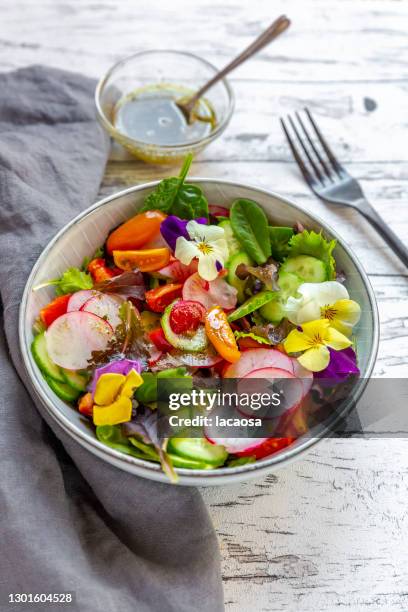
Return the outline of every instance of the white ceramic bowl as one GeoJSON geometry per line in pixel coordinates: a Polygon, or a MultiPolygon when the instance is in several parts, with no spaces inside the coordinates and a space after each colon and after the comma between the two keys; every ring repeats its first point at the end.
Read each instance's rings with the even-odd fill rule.
{"type": "MultiPolygon", "coordinates": [[[[20,344],[25,366],[35,391],[50,416],[71,436],[90,451],[104,460],[128,472],[154,480],[167,482],[167,477],[163,474],[159,465],[125,455],[100,443],[79,412],[59,399],[45,382],[32,357],[30,347],[33,338],[32,325],[41,308],[53,298],[52,288],[33,292],[33,287],[51,278],[58,277],[67,267],[80,265],[84,257],[95,251],[104,241],[110,230],[136,213],[146,196],[158,182],[152,182],[125,190],[96,203],[76,217],[55,236],[44,250],[33,268],[26,285],[20,310],[19,331],[20,344]]],[[[356,331],[359,365],[362,377],[366,379],[371,375],[377,352],[379,331],[378,314],[374,294],[366,274],[355,256],[339,235],[323,222],[281,196],[258,188],[216,179],[191,178],[190,182],[199,184],[209,201],[227,207],[237,198],[249,198],[258,202],[275,224],[292,226],[297,220],[309,229],[324,230],[327,237],[335,237],[338,242],[335,254],[338,269],[344,271],[347,279],[346,283],[351,296],[361,304],[362,317],[356,331]]],[[[277,454],[251,464],[230,468],[222,468],[212,471],[178,469],[181,485],[216,485],[245,480],[263,475],[297,458],[320,439],[310,437],[298,440],[291,446],[277,454]]]]}

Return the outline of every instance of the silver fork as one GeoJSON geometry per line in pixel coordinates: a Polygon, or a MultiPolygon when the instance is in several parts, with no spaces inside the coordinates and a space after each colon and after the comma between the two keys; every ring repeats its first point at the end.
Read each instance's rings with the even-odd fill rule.
{"type": "Polygon", "coordinates": [[[389,228],[381,217],[367,200],[358,181],[350,175],[338,161],[331,150],[311,114],[306,107],[305,112],[311,127],[307,128],[300,115],[296,112],[297,125],[289,115],[287,120],[289,127],[281,117],[282,127],[294,157],[308,185],[317,196],[324,201],[354,208],[366,218],[382,237],[403,263],[408,267],[408,249],[393,231],[389,228]],[[294,136],[291,136],[291,130],[294,136]]]}

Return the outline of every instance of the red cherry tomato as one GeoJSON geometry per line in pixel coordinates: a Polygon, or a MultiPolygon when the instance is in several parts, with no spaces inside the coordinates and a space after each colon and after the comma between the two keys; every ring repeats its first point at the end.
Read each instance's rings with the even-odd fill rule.
{"type": "Polygon", "coordinates": [[[97,283],[103,282],[112,278],[122,273],[122,270],[116,268],[108,268],[106,265],[105,259],[99,258],[93,260],[88,264],[87,268],[92,277],[93,281],[97,283]]]}
{"type": "Polygon", "coordinates": [[[67,307],[71,294],[67,294],[58,297],[51,301],[48,305],[41,309],[40,313],[40,317],[42,321],[47,327],[56,319],[67,312],[67,307]]]}
{"type": "Polygon", "coordinates": [[[167,306],[173,302],[177,298],[181,296],[183,284],[170,283],[169,284],[157,287],[157,288],[147,291],[145,295],[146,302],[151,311],[158,312],[163,312],[167,306]]]}
{"type": "Polygon", "coordinates": [[[212,215],[217,216],[222,216],[229,217],[230,215],[230,210],[224,207],[214,204],[210,204],[209,207],[209,211],[212,215]]]}
{"type": "Polygon", "coordinates": [[[204,307],[200,302],[189,300],[181,300],[175,304],[171,311],[169,320],[171,329],[175,333],[179,334],[191,331],[196,331],[206,312],[204,307]]]}
{"type": "Polygon", "coordinates": [[[267,440],[257,447],[249,450],[236,453],[235,454],[240,457],[249,456],[255,456],[257,460],[275,453],[288,446],[296,440],[292,437],[283,437],[281,438],[271,438],[267,440]]]}
{"type": "Polygon", "coordinates": [[[173,349],[173,347],[166,339],[162,327],[153,330],[149,333],[149,337],[151,341],[156,347],[160,351],[167,352],[173,349]]]}

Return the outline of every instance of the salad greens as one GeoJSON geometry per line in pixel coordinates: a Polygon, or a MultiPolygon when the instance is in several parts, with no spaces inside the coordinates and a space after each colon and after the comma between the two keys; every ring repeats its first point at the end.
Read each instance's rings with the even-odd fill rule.
{"type": "Polygon", "coordinates": [[[231,313],[228,316],[228,321],[232,322],[246,316],[254,311],[259,310],[263,306],[272,300],[274,300],[276,296],[275,292],[267,290],[264,290],[251,297],[231,313]]]}
{"type": "Polygon", "coordinates": [[[233,232],[248,254],[256,263],[260,265],[266,262],[271,255],[271,244],[269,235],[268,222],[264,212],[257,203],[251,200],[243,199],[238,199],[232,204],[230,216],[233,232]]]}
{"type": "Polygon", "coordinates": [[[88,290],[93,288],[93,281],[91,275],[77,267],[71,267],[62,274],[60,278],[47,281],[36,287],[35,290],[48,286],[55,286],[55,291],[57,296],[61,296],[66,294],[73,293],[80,290],[88,290]]]}
{"type": "Polygon", "coordinates": [[[174,215],[184,219],[193,219],[203,217],[208,218],[209,212],[208,207],[208,203],[201,190],[198,186],[184,183],[193,159],[192,155],[188,155],[184,162],[178,177],[171,177],[162,180],[153,191],[146,198],[142,211],[153,210],[159,210],[165,213],[174,215]]]}
{"type": "Polygon", "coordinates": [[[293,228],[287,227],[273,226],[269,226],[269,233],[271,245],[271,252],[272,256],[276,261],[281,262],[289,253],[289,242],[294,234],[293,228]]]}

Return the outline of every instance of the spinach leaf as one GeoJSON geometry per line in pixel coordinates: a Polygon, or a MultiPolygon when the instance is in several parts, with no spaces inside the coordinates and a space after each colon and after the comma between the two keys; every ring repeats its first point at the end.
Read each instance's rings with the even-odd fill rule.
{"type": "Polygon", "coordinates": [[[184,219],[193,219],[201,217],[208,217],[209,213],[208,208],[208,203],[201,190],[198,186],[184,183],[193,158],[190,153],[185,159],[178,177],[172,177],[162,180],[157,186],[152,193],[147,196],[142,211],[151,210],[160,210],[168,214],[172,214],[184,219]]]}
{"type": "Polygon", "coordinates": [[[272,257],[277,261],[281,261],[288,255],[289,251],[289,242],[292,237],[294,233],[293,229],[289,227],[283,227],[276,226],[272,227],[269,227],[269,234],[270,238],[271,246],[272,257]]]}
{"type": "Polygon", "coordinates": [[[227,317],[229,322],[232,322],[245,316],[257,310],[264,305],[272,300],[277,296],[277,292],[273,291],[265,290],[251,297],[242,304],[231,313],[227,317]]]}
{"type": "Polygon", "coordinates": [[[268,222],[265,213],[257,203],[251,200],[243,199],[238,199],[232,204],[230,216],[231,225],[234,233],[243,246],[248,255],[259,265],[264,264],[271,255],[271,246],[269,234],[268,222]]]}

